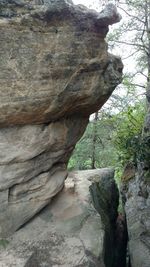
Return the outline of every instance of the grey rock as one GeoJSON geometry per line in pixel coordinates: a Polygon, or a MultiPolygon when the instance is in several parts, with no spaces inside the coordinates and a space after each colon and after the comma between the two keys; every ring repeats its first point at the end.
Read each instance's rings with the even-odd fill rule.
{"type": "Polygon", "coordinates": [[[131,267],[150,267],[150,122],[149,118],[150,114],[150,107],[148,110],[145,121],[143,129],[143,134],[142,139],[141,148],[145,148],[138,152],[138,164],[135,176],[130,180],[124,184],[123,189],[123,193],[125,201],[125,210],[127,219],[127,223],[129,236],[129,250],[131,258],[131,267]],[[142,150],[142,154],[143,152],[142,158],[140,154],[142,150]]]}
{"type": "MultiPolygon", "coordinates": [[[[90,186],[90,190],[92,198],[93,204],[95,208],[101,216],[102,221],[105,229],[105,248],[104,253],[105,265],[108,267],[115,266],[119,266],[117,261],[119,260],[116,257],[119,250],[117,252],[118,245],[116,241],[118,237],[117,238],[116,227],[116,223],[118,215],[119,195],[118,189],[114,179],[114,170],[112,169],[106,169],[106,171],[99,181],[98,180],[93,182],[90,186]]],[[[123,234],[123,230],[122,233],[120,234],[123,234]]]]}
{"type": "Polygon", "coordinates": [[[117,12],[110,4],[101,14],[74,5],[66,1],[49,1],[49,5],[45,4],[41,5],[34,5],[32,1],[26,1],[26,3],[30,2],[33,10],[29,10],[27,6],[19,7],[16,5],[9,10],[9,3],[1,7],[0,26],[0,38],[1,42],[0,53],[0,127],[12,125],[50,122],[72,114],[88,116],[101,107],[121,80],[122,66],[120,59],[108,54],[106,43],[104,39],[108,30],[108,25],[118,21],[119,20],[117,12]],[[3,13],[7,10],[9,19],[3,13]]]}
{"type": "Polygon", "coordinates": [[[126,214],[128,231],[129,239],[129,249],[131,260],[131,266],[134,267],[148,267],[150,263],[150,211],[149,213],[150,208],[150,204],[149,199],[150,199],[149,192],[150,194],[150,189],[149,185],[145,185],[142,180],[143,180],[143,177],[138,174],[136,174],[135,178],[129,181],[128,186],[126,190],[124,188],[124,194],[126,197],[125,210],[126,214]]]}
{"type": "MultiPolygon", "coordinates": [[[[4,267],[29,267],[33,266],[40,267],[60,266],[65,267],[77,267],[81,266],[85,267],[89,266],[98,267],[105,267],[104,259],[105,241],[105,226],[103,225],[102,218],[93,207],[89,190],[89,187],[93,181],[102,179],[102,177],[108,178],[106,174],[112,172],[112,170],[106,169],[98,169],[96,170],[71,172],[65,182],[65,185],[63,189],[51,202],[48,206],[31,221],[15,233],[11,238],[7,239],[8,245],[0,250],[0,260],[4,267]]],[[[107,207],[107,202],[111,201],[107,195],[104,201],[107,207]]]]}
{"type": "Polygon", "coordinates": [[[75,145],[85,131],[90,114],[98,110],[107,100],[117,85],[122,81],[122,63],[120,59],[108,53],[105,38],[108,31],[108,25],[118,22],[120,18],[114,6],[110,5],[101,13],[94,12],[82,6],[74,6],[72,1],[60,0],[29,1],[22,0],[4,1],[0,0],[0,38],[1,42],[0,51],[0,165],[0,236],[8,236],[30,219],[45,206],[58,191],[62,189],[67,173],[67,164],[75,145]]]}
{"type": "Polygon", "coordinates": [[[72,119],[73,120],[68,119],[64,119],[58,122],[52,123],[48,125],[29,126],[6,128],[1,129],[0,133],[0,143],[2,154],[0,158],[0,236],[7,236],[11,234],[32,217],[48,203],[49,203],[52,197],[62,189],[67,173],[67,163],[71,153],[76,143],[83,133],[88,121],[87,119],[72,119]]]}

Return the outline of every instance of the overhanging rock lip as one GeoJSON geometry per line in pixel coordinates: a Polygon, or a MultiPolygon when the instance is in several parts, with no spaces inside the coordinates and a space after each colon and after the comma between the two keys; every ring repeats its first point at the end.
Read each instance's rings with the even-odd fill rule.
{"type": "Polygon", "coordinates": [[[27,15],[35,17],[40,19],[49,21],[53,15],[54,14],[65,20],[67,19],[66,16],[68,16],[74,20],[79,21],[85,24],[85,26],[89,27],[89,23],[95,23],[102,27],[106,27],[115,23],[119,22],[121,19],[121,17],[117,10],[117,8],[111,3],[105,6],[105,7],[100,13],[95,10],[90,9],[82,5],[77,5],[73,4],[73,2],[69,0],[57,0],[54,2],[50,1],[52,0],[44,1],[36,0],[32,1],[22,0],[21,1],[17,0],[7,0],[5,1],[1,0],[0,3],[0,8],[1,6],[2,10],[0,13],[1,18],[5,17],[10,19],[10,20],[18,16],[17,12],[17,8],[21,9],[19,11],[23,18],[27,15]],[[5,11],[5,8],[10,8],[11,12],[11,14],[7,14],[7,12],[3,12],[3,8],[5,11]],[[21,11],[22,7],[23,9],[23,14],[21,11]],[[86,25],[87,23],[88,21],[88,25],[86,25]]]}
{"type": "MultiPolygon", "coordinates": [[[[81,22],[82,26],[84,25],[85,29],[93,29],[93,27],[88,27],[93,24],[93,25],[101,27],[106,27],[106,30],[109,25],[115,24],[121,20],[121,16],[118,12],[116,7],[112,4],[110,4],[106,5],[104,9],[100,12],[95,11],[97,10],[87,9],[89,8],[82,6],[84,5],[77,5],[71,4],[67,1],[64,0],[65,5],[59,6],[60,7],[56,6],[55,5],[53,9],[50,5],[46,5],[40,6],[40,9],[35,10],[32,15],[34,18],[35,16],[40,19],[47,20],[47,22],[51,21],[53,14],[57,15],[58,16],[63,20],[68,18],[77,22],[81,22]]],[[[106,32],[107,34],[107,29],[106,32]]]]}
{"type": "Polygon", "coordinates": [[[40,0],[29,1],[7,0],[4,6],[4,0],[0,0],[0,16],[1,20],[0,29],[2,38],[1,69],[6,71],[1,71],[0,88],[0,127],[29,124],[38,124],[51,122],[62,118],[71,115],[88,117],[92,113],[98,110],[107,100],[117,85],[121,82],[122,70],[122,64],[119,58],[110,55],[107,50],[107,45],[104,38],[108,30],[108,25],[116,22],[120,18],[116,14],[116,9],[113,5],[109,5],[100,13],[88,9],[80,6],[73,5],[72,1],[59,0],[53,1],[41,1],[49,4],[40,4],[36,5],[32,3],[41,3],[40,0]],[[23,4],[18,8],[18,2],[23,4]],[[4,16],[10,12],[10,17],[4,16]],[[65,12],[70,15],[64,16],[65,12]],[[8,45],[11,44],[11,49],[8,45]]]}

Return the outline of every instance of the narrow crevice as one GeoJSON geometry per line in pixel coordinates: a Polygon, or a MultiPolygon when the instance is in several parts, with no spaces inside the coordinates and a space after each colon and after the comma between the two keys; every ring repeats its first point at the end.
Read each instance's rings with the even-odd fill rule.
{"type": "Polygon", "coordinates": [[[95,208],[101,216],[102,222],[104,226],[105,232],[103,252],[104,261],[106,267],[131,267],[130,260],[127,261],[127,251],[128,237],[126,219],[124,214],[118,214],[119,194],[117,186],[113,180],[109,179],[107,182],[103,180],[99,183],[93,183],[90,187],[90,191],[92,199],[93,204],[95,208]]]}
{"type": "Polygon", "coordinates": [[[128,236],[127,227],[126,218],[124,214],[118,214],[118,216],[116,222],[116,227],[114,235],[115,235],[115,258],[114,267],[130,267],[128,266],[127,265],[127,254],[128,236]]]}

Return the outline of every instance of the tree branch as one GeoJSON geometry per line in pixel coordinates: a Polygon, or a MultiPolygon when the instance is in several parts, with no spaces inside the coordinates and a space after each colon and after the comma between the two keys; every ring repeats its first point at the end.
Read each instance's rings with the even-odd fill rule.
{"type": "Polygon", "coordinates": [[[130,43],[130,42],[126,42],[126,41],[119,41],[119,40],[117,40],[115,41],[116,43],[125,44],[130,46],[136,46],[136,47],[139,47],[142,49],[146,52],[145,49],[148,49],[148,47],[145,46],[140,44],[130,43]],[[145,48],[145,49],[144,48],[145,48]]]}
{"type": "Polygon", "coordinates": [[[125,60],[131,57],[135,54],[141,50],[139,49],[138,49],[129,55],[125,57],[122,57],[123,60],[125,60]]]}
{"type": "Polygon", "coordinates": [[[147,75],[139,71],[135,74],[140,74],[143,75],[147,80],[148,76],[147,75]]]}
{"type": "Polygon", "coordinates": [[[145,22],[138,17],[129,13],[123,8],[119,6],[117,7],[119,8],[129,16],[137,20],[143,24],[145,24],[145,22]]]}
{"type": "Polygon", "coordinates": [[[135,83],[131,83],[129,82],[130,85],[136,86],[141,88],[145,88],[143,89],[147,88],[143,85],[135,83]]]}

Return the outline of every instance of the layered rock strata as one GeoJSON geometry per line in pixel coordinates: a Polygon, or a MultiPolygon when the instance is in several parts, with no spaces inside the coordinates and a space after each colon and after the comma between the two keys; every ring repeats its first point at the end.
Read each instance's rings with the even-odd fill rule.
{"type": "MultiPolygon", "coordinates": [[[[117,188],[113,179],[114,173],[113,169],[105,169],[71,172],[65,182],[65,185],[63,189],[52,201],[52,202],[31,221],[13,235],[13,237],[3,241],[3,245],[0,246],[0,261],[3,267],[11,267],[12,265],[16,267],[53,267],[57,266],[68,267],[88,267],[109,267],[104,256],[105,251],[107,249],[105,240],[107,234],[111,239],[112,230],[107,225],[107,221],[111,213],[114,220],[116,219],[118,198],[118,193],[117,188]],[[104,222],[103,214],[100,215],[94,208],[89,190],[90,185],[98,181],[100,185],[100,190],[103,190],[103,186],[109,190],[109,194],[103,194],[103,211],[106,220],[104,222]],[[110,208],[106,208],[111,204],[112,204],[110,208]],[[102,178],[103,180],[101,185],[102,178]]],[[[110,255],[113,253],[114,249],[110,243],[109,250],[110,255]]]]}
{"type": "Polygon", "coordinates": [[[108,31],[108,25],[118,22],[120,18],[115,8],[111,5],[99,14],[82,6],[74,6],[72,1],[59,0],[31,1],[20,0],[6,1],[0,0],[0,102],[0,221],[0,236],[8,235],[16,230],[47,204],[56,193],[62,189],[67,173],[66,168],[68,160],[76,143],[82,135],[88,122],[89,115],[99,109],[106,101],[121,80],[122,66],[120,59],[109,54],[107,50],[107,45],[104,39],[108,31]]]}

